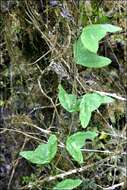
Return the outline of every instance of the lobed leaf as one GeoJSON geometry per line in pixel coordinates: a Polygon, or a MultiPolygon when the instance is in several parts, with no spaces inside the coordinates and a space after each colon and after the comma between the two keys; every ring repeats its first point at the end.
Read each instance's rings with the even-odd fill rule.
{"type": "Polygon", "coordinates": [[[82,127],[85,128],[87,127],[90,121],[91,117],[92,113],[91,115],[91,111],[89,111],[87,107],[85,105],[81,105],[79,117],[81,124],[82,127]]]}
{"type": "Polygon", "coordinates": [[[53,158],[55,157],[57,150],[57,137],[55,135],[51,135],[49,139],[47,144],[41,144],[33,151],[24,151],[20,152],[20,156],[21,156],[26,159],[35,164],[45,164],[50,163],[53,158]]]}
{"type": "Polygon", "coordinates": [[[82,180],[78,179],[66,179],[62,181],[57,184],[53,189],[54,190],[71,190],[79,186],[82,182],[82,180]]]}
{"type": "Polygon", "coordinates": [[[87,139],[93,140],[97,135],[97,133],[96,132],[88,131],[86,132],[78,132],[68,137],[66,143],[66,148],[75,161],[76,161],[80,164],[83,163],[83,158],[82,153],[80,149],[81,148],[85,145],[86,138],[87,139]]]}
{"type": "Polygon", "coordinates": [[[84,47],[88,50],[94,53],[97,53],[99,46],[99,41],[103,38],[104,38],[107,32],[113,33],[119,31],[123,30],[122,29],[122,28],[109,24],[91,24],[93,25],[89,25],[85,27],[84,28],[81,35],[81,40],[83,44],[84,47]]]}
{"type": "Polygon", "coordinates": [[[78,100],[76,96],[71,94],[69,94],[65,91],[61,85],[59,85],[59,91],[58,96],[60,103],[64,108],[65,109],[69,112],[74,112],[79,111],[79,108],[80,100],[78,100]]]}
{"type": "Polygon", "coordinates": [[[74,44],[73,50],[74,52],[74,58],[76,63],[83,66],[91,68],[98,68],[106,66],[111,63],[111,60],[107,58],[102,56],[98,56],[97,54],[90,51],[84,47],[80,38],[79,37],[79,41],[78,39],[74,44]]]}
{"type": "Polygon", "coordinates": [[[103,96],[97,93],[88,93],[86,94],[82,97],[82,99],[80,105],[80,116],[79,114],[81,124],[83,128],[86,128],[89,123],[91,116],[92,111],[94,111],[99,108],[99,107],[101,104],[110,103],[114,101],[115,100],[107,96],[103,96]]]}
{"type": "Polygon", "coordinates": [[[93,25],[89,25],[84,28],[79,39],[74,43],[73,52],[74,50],[74,58],[77,64],[79,64],[85,66],[85,67],[98,68],[106,66],[111,63],[111,60],[107,58],[102,56],[98,56],[97,53],[99,46],[99,41],[105,36],[107,32],[112,32],[112,33],[123,30],[120,27],[114,26],[110,24],[91,24],[93,25]]]}

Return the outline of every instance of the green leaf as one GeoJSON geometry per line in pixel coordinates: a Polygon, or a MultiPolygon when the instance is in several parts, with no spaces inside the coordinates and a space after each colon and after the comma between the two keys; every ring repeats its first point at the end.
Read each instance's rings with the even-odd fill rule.
{"type": "Polygon", "coordinates": [[[101,104],[110,103],[114,101],[115,100],[107,96],[103,96],[98,93],[88,93],[86,94],[82,97],[82,99],[80,105],[80,121],[83,128],[86,128],[89,123],[91,116],[92,111],[94,111],[99,108],[99,107],[101,104]]]}
{"type": "Polygon", "coordinates": [[[76,63],[80,65],[82,65],[86,67],[93,68],[98,68],[106,66],[111,63],[111,60],[105,57],[101,56],[99,56],[95,53],[91,52],[84,47],[80,38],[78,38],[80,39],[76,41],[74,45],[74,58],[76,63]]]}
{"type": "Polygon", "coordinates": [[[97,133],[96,132],[88,131],[86,132],[78,132],[68,137],[66,143],[66,148],[75,161],[76,161],[80,164],[83,163],[83,158],[82,153],[80,149],[81,148],[85,145],[85,140],[88,139],[93,140],[97,135],[97,133]]]}
{"type": "Polygon", "coordinates": [[[86,106],[82,104],[80,110],[79,118],[81,123],[81,126],[84,128],[86,128],[88,125],[90,121],[91,117],[91,110],[90,112],[86,106]]]}
{"type": "Polygon", "coordinates": [[[82,180],[78,179],[66,179],[62,181],[57,184],[53,189],[54,190],[71,190],[79,186],[82,182],[82,180]]]}
{"type": "Polygon", "coordinates": [[[69,94],[65,91],[61,85],[59,85],[59,90],[58,97],[61,105],[69,112],[74,112],[79,111],[79,108],[80,100],[78,100],[76,96],[71,94],[69,94]]]}
{"type": "Polygon", "coordinates": [[[97,53],[97,51],[99,47],[99,41],[103,38],[104,38],[107,32],[114,33],[118,31],[121,31],[122,29],[122,28],[109,24],[91,24],[93,25],[89,25],[84,28],[81,35],[81,40],[85,48],[90,51],[94,53],[97,53]]]}
{"type": "Polygon", "coordinates": [[[95,110],[101,105],[103,98],[102,96],[96,93],[89,93],[85,94],[82,98],[80,105],[80,111],[82,108],[83,110],[85,106],[86,107],[88,111],[94,111],[95,110]]]}
{"type": "Polygon", "coordinates": [[[49,139],[47,144],[41,144],[33,151],[24,151],[20,152],[20,156],[24,157],[26,159],[35,164],[45,164],[50,163],[53,158],[55,157],[57,150],[57,137],[55,135],[51,135],[49,139]]]}
{"type": "Polygon", "coordinates": [[[99,40],[100,40],[105,36],[107,32],[115,32],[123,30],[120,27],[114,26],[110,24],[94,24],[92,25],[86,26],[83,30],[81,35],[79,39],[74,43],[74,58],[77,64],[79,64],[85,66],[85,67],[98,68],[106,66],[111,63],[111,60],[105,57],[97,55],[97,51],[99,46],[99,40]]]}
{"type": "Polygon", "coordinates": [[[100,95],[102,98],[102,104],[112,103],[114,100],[114,99],[108,96],[104,96],[100,95]]]}

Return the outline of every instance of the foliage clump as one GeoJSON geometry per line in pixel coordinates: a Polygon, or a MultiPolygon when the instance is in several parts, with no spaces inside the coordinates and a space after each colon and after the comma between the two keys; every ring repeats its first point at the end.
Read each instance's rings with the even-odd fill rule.
{"type": "Polygon", "coordinates": [[[124,3],[122,4],[118,1],[111,2],[107,1],[69,1],[42,0],[36,1],[31,0],[15,1],[2,0],[1,8],[2,12],[1,24],[2,34],[1,48],[0,79],[1,86],[0,113],[0,134],[1,148],[0,152],[1,164],[0,168],[2,180],[1,185],[1,189],[62,189],[66,188],[89,189],[108,188],[117,186],[124,189],[126,157],[126,140],[125,107],[126,85],[124,74],[126,69],[124,51],[125,53],[125,27],[124,23],[125,11],[124,3]],[[20,155],[28,160],[21,159],[20,155]]]}

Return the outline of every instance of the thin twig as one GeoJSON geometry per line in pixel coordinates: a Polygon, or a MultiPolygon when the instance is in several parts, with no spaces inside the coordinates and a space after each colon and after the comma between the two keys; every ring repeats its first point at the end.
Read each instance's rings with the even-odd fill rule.
{"type": "Polygon", "coordinates": [[[54,108],[56,112],[57,116],[59,119],[60,120],[61,120],[60,116],[59,116],[56,106],[53,101],[52,98],[51,98],[46,94],[42,88],[40,80],[41,79],[41,75],[38,79],[38,85],[42,94],[50,101],[54,108]]]}
{"type": "MultiPolygon", "coordinates": [[[[16,122],[16,124],[21,124],[33,127],[37,129],[43,133],[48,134],[52,133],[51,132],[51,131],[43,129],[34,124],[26,122],[16,122]]],[[[14,124],[15,124],[15,123],[14,122],[14,124]]]]}
{"type": "Polygon", "coordinates": [[[123,97],[119,96],[114,93],[110,93],[98,91],[95,90],[95,92],[99,93],[99,94],[104,96],[105,95],[115,98],[119,100],[126,101],[127,99],[123,97]]]}
{"type": "Polygon", "coordinates": [[[0,131],[1,134],[7,132],[5,131],[9,131],[12,132],[10,131],[14,132],[19,133],[29,138],[34,139],[41,142],[41,139],[40,139],[36,137],[34,137],[34,136],[22,131],[15,129],[9,129],[8,128],[4,129],[1,133],[0,131]]]}
{"type": "Polygon", "coordinates": [[[113,190],[117,188],[117,187],[124,186],[124,182],[120,182],[122,183],[116,184],[107,188],[103,188],[103,190],[113,190]]]}
{"type": "MultiPolygon", "coordinates": [[[[82,148],[84,149],[79,149],[83,152],[87,152],[100,153],[112,154],[116,154],[116,152],[111,151],[107,150],[103,151],[103,150],[92,149],[88,149],[82,148]]],[[[117,154],[123,155],[127,155],[127,153],[125,152],[117,152],[117,154]]],[[[65,145],[64,144],[60,142],[60,144],[58,146],[62,148],[65,148],[65,145]]]]}
{"type": "Polygon", "coordinates": [[[29,64],[30,65],[32,65],[38,62],[43,58],[50,53],[53,49],[51,49],[48,51],[40,57],[35,61],[34,62],[29,64]]]}
{"type": "MultiPolygon", "coordinates": [[[[9,190],[10,188],[11,183],[14,176],[15,171],[17,166],[19,162],[19,159],[21,158],[17,158],[14,164],[10,177],[8,184],[7,190],[8,189],[9,190]]],[[[20,151],[22,151],[24,148],[27,141],[27,139],[26,137],[20,151]]]]}
{"type": "MultiPolygon", "coordinates": [[[[45,106],[35,107],[27,114],[31,114],[36,111],[39,110],[51,108],[54,108],[53,105],[48,105],[50,106],[45,106]]],[[[59,103],[55,105],[57,106],[56,107],[60,105],[60,103],[59,103]]]]}
{"type": "Polygon", "coordinates": [[[100,153],[113,154],[114,154],[116,153],[108,150],[104,151],[102,150],[98,150],[94,149],[96,150],[92,149],[87,149],[84,148],[80,150],[86,152],[100,153]]]}

